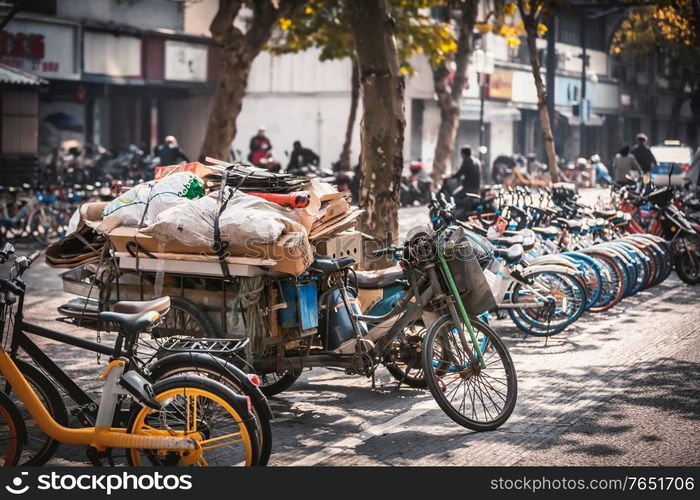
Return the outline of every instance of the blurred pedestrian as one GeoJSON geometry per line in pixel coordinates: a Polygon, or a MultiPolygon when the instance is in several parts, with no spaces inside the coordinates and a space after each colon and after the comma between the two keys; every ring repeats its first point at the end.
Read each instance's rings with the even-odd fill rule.
{"type": "Polygon", "coordinates": [[[171,135],[167,135],[164,139],[163,143],[159,144],[154,150],[154,154],[160,158],[160,165],[165,166],[178,164],[181,161],[189,162],[188,158],[180,148],[175,137],[171,135]]]}
{"type": "Polygon", "coordinates": [[[631,150],[629,145],[625,145],[621,149],[613,161],[614,181],[619,184],[628,184],[635,181],[637,177],[641,176],[643,172],[641,167],[634,156],[630,154],[631,150]],[[632,172],[636,172],[633,176],[632,172]]]}
{"type": "Polygon", "coordinates": [[[636,135],[637,144],[631,151],[632,154],[641,168],[643,173],[649,173],[657,163],[653,154],[647,146],[647,137],[643,132],[636,135]]]}
{"type": "Polygon", "coordinates": [[[259,165],[264,158],[268,158],[271,154],[272,145],[270,140],[266,135],[266,127],[263,125],[259,126],[257,134],[251,138],[249,148],[251,149],[247,159],[254,165],[259,165]]]}
{"type": "Polygon", "coordinates": [[[296,140],[293,144],[293,149],[290,155],[290,160],[287,169],[288,172],[292,172],[301,167],[318,167],[320,160],[319,156],[314,152],[308,148],[303,147],[300,141],[296,140]]]}
{"type": "Polygon", "coordinates": [[[459,178],[463,187],[466,192],[478,194],[480,192],[481,174],[481,165],[480,161],[472,156],[471,146],[465,144],[460,150],[462,161],[459,171],[454,175],[459,178]]]}

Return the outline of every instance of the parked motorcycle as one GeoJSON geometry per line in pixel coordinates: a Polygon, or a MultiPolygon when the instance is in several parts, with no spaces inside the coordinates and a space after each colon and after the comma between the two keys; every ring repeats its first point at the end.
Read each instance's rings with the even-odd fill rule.
{"type": "Polygon", "coordinates": [[[612,179],[610,175],[607,167],[603,164],[599,155],[595,153],[590,159],[590,161],[593,166],[595,170],[595,174],[596,184],[600,186],[605,188],[609,187],[612,183],[612,179]]]}
{"type": "Polygon", "coordinates": [[[411,162],[409,166],[410,174],[406,176],[402,176],[401,183],[401,191],[400,202],[402,206],[413,206],[417,201],[420,205],[424,205],[429,202],[432,189],[432,180],[428,174],[424,172],[422,163],[419,159],[411,162]]]}

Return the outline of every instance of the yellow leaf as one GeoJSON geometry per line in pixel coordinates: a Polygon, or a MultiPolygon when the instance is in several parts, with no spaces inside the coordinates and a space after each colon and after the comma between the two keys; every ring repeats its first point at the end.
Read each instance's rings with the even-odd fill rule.
{"type": "Polygon", "coordinates": [[[546,34],[548,30],[546,25],[542,24],[538,24],[537,31],[539,36],[543,36],[546,34]]]}
{"type": "Polygon", "coordinates": [[[410,71],[407,67],[403,66],[400,69],[401,74],[405,76],[408,75],[409,75],[410,71]]]}
{"type": "Polygon", "coordinates": [[[512,16],[515,14],[517,7],[515,3],[509,3],[505,5],[504,10],[505,14],[508,16],[512,16]]]}
{"type": "Polygon", "coordinates": [[[304,11],[304,13],[308,15],[313,14],[314,10],[311,6],[307,6],[304,11]]]}
{"type": "Polygon", "coordinates": [[[292,24],[292,20],[287,18],[280,18],[278,22],[280,28],[284,31],[288,30],[289,28],[292,24]]]}
{"type": "Polygon", "coordinates": [[[520,39],[516,37],[510,37],[506,38],[507,43],[510,48],[517,48],[521,43],[520,39]]]}

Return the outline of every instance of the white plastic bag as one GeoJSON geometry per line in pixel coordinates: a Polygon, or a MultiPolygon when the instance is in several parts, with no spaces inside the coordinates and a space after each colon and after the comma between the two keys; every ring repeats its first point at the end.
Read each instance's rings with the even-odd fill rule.
{"type": "Polygon", "coordinates": [[[201,179],[189,172],[177,172],[157,181],[151,181],[137,185],[111,202],[103,211],[103,218],[114,215],[118,216],[122,225],[131,226],[138,226],[143,219],[143,225],[148,225],[154,222],[160,213],[185,201],[204,197],[204,187],[201,179]],[[148,209],[144,218],[144,211],[148,205],[148,209]]]}
{"type": "MultiPolygon", "coordinates": [[[[293,210],[241,192],[236,192],[228,203],[219,219],[221,240],[231,245],[246,245],[246,243],[273,243],[284,233],[304,231],[298,220],[298,214],[293,210]]],[[[217,208],[218,191],[206,197],[181,203],[159,214],[153,224],[141,230],[143,234],[148,234],[163,242],[176,241],[187,246],[203,246],[211,248],[214,242],[214,224],[217,208]]],[[[228,196],[230,188],[226,188],[228,196]]]]}

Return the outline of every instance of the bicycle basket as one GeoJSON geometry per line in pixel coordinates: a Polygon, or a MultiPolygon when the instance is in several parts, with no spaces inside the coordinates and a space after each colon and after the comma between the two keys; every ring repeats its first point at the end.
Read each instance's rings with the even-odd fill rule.
{"type": "Polygon", "coordinates": [[[462,228],[458,228],[443,245],[443,250],[447,264],[468,314],[478,315],[495,308],[496,304],[489,285],[485,277],[481,266],[472,246],[471,241],[465,234],[462,228]]]}

